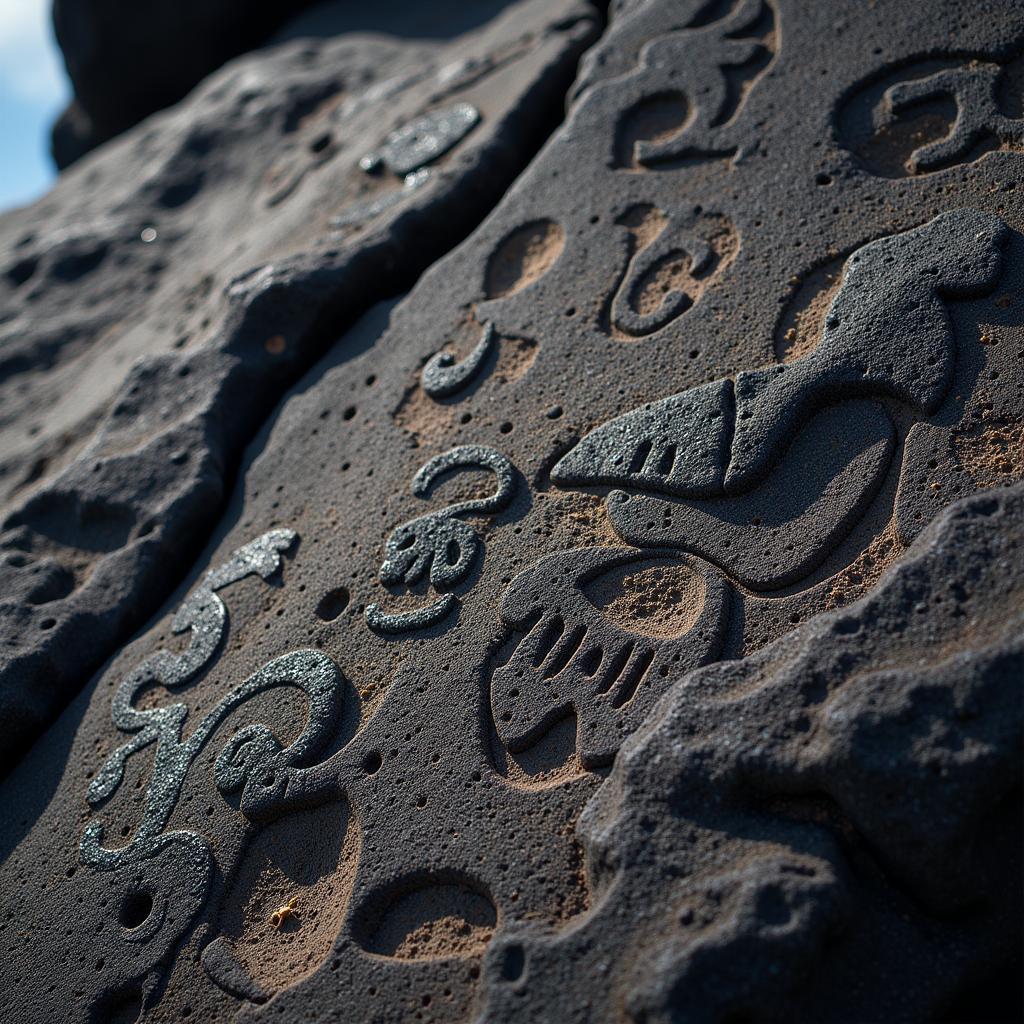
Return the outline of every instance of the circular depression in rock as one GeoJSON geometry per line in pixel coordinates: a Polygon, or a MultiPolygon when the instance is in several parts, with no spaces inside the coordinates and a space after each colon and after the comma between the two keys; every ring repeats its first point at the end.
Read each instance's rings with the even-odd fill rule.
{"type": "Polygon", "coordinates": [[[397,887],[395,891],[373,900],[358,917],[355,935],[361,946],[369,953],[402,960],[428,960],[479,956],[490,941],[497,922],[497,911],[492,901],[480,889],[464,881],[419,881],[410,887],[397,887]]]}
{"type": "Polygon", "coordinates": [[[704,606],[706,595],[706,585],[702,575],[686,563],[669,559],[650,559],[617,566],[586,584],[583,591],[587,599],[607,617],[631,632],[659,639],[671,639],[687,633],[695,624],[704,606]]]}
{"type": "Polygon", "coordinates": [[[551,268],[562,253],[565,243],[565,233],[560,224],[548,219],[538,219],[522,226],[508,234],[499,244],[488,260],[485,275],[485,293],[488,300],[514,294],[543,277],[551,268]]]}

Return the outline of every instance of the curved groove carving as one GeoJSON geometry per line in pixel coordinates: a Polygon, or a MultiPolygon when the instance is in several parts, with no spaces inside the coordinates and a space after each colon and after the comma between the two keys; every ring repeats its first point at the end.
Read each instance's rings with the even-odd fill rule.
{"type": "Polygon", "coordinates": [[[205,972],[220,988],[238,998],[258,1004],[313,973],[330,954],[347,913],[361,846],[361,835],[346,799],[334,799],[269,822],[251,839],[229,883],[216,923],[217,937],[203,948],[201,960],[205,972]],[[275,925],[272,917],[279,907],[288,905],[291,912],[286,920],[275,925]]]}
{"type": "Polygon", "coordinates": [[[632,207],[616,221],[630,233],[633,253],[621,282],[612,299],[610,309],[610,328],[624,340],[638,339],[662,329],[696,304],[706,287],[735,257],[739,248],[738,236],[731,222],[724,216],[704,213],[700,207],[666,215],[651,206],[632,207]]]}
{"type": "MultiPolygon", "coordinates": [[[[752,142],[735,129],[749,94],[774,58],[777,48],[775,8],[763,0],[739,0],[725,16],[709,23],[679,28],[674,24],[678,17],[673,5],[652,5],[649,22],[665,21],[664,25],[646,24],[646,40],[639,49],[637,66],[620,78],[594,86],[591,96],[600,96],[605,90],[613,90],[623,113],[615,127],[611,166],[637,172],[688,163],[741,157],[752,142]],[[673,69],[670,79],[664,73],[665,67],[673,69]]],[[[593,101],[595,112],[603,105],[598,101],[593,101]]],[[[638,30],[645,19],[637,17],[638,30]]]]}
{"type": "MultiPolygon", "coordinates": [[[[468,576],[482,549],[482,543],[474,528],[457,517],[470,514],[493,514],[509,506],[515,490],[515,471],[510,461],[497,450],[484,446],[471,445],[457,447],[428,461],[414,476],[411,489],[417,497],[426,497],[437,480],[445,474],[462,468],[491,470],[496,478],[495,491],[486,497],[457,502],[437,511],[426,513],[395,528],[386,544],[386,556],[378,574],[384,584],[412,587],[426,576],[435,589],[450,590],[468,576]]],[[[446,593],[429,605],[404,613],[386,613],[375,603],[368,604],[365,614],[368,624],[379,632],[395,634],[441,622],[459,603],[454,594],[446,593]]]]}
{"type": "Polygon", "coordinates": [[[893,424],[879,404],[861,399],[828,407],[810,420],[763,484],[740,496],[680,503],[654,495],[632,495],[614,490],[608,497],[608,512],[616,533],[629,543],[644,547],[677,547],[710,560],[747,588],[768,591],[799,581],[815,569],[856,524],[876,494],[890,466],[895,445],[893,424]]]}
{"type": "Polygon", "coordinates": [[[841,107],[838,118],[841,140],[874,173],[889,176],[921,175],[975,159],[984,151],[994,148],[1024,149],[1024,118],[1006,114],[1000,97],[1006,81],[1011,80],[1024,62],[1021,56],[1000,64],[980,56],[967,62],[963,56],[925,60],[859,86],[841,107]]]}
{"type": "Polygon", "coordinates": [[[172,619],[173,633],[189,632],[189,646],[181,655],[158,650],[120,684],[112,701],[112,719],[117,729],[134,735],[110,755],[89,786],[88,801],[95,808],[114,795],[123,782],[126,762],[133,754],[155,744],[154,760],[141,821],[127,846],[106,847],[102,820],[91,821],[83,831],[78,852],[82,865],[123,878],[125,889],[145,891],[154,906],[142,924],[123,930],[127,941],[147,941],[172,917],[176,935],[183,934],[205,900],[213,865],[208,843],[191,830],[165,831],[191,766],[222,723],[240,706],[260,692],[283,686],[304,690],[309,704],[308,720],[301,734],[285,748],[267,726],[253,723],[230,737],[215,762],[214,778],[222,793],[240,792],[240,811],[252,820],[267,817],[287,799],[289,786],[303,775],[304,768],[329,738],[340,709],[341,673],[329,657],[316,650],[298,650],[274,659],[226,695],[183,740],[182,733],[189,709],[183,702],[144,710],[135,706],[140,692],[155,683],[173,691],[189,682],[214,659],[227,629],[227,608],[216,592],[252,574],[267,580],[281,567],[281,553],[292,545],[297,535],[291,530],[272,530],[239,549],[226,563],[210,571],[172,619]],[[174,915],[166,913],[173,898],[174,915]]]}
{"type": "Polygon", "coordinates": [[[422,388],[430,397],[436,400],[454,395],[468,385],[476,377],[493,348],[495,335],[493,325],[489,321],[483,325],[480,339],[469,354],[458,363],[451,352],[443,351],[436,353],[425,365],[421,375],[422,388]]]}
{"type": "Polygon", "coordinates": [[[687,498],[741,494],[761,480],[774,466],[791,437],[818,407],[855,396],[882,396],[903,403],[922,417],[935,411],[948,391],[955,361],[954,339],[945,303],[951,300],[979,297],[994,288],[1001,268],[1001,248],[1009,235],[1006,224],[996,216],[965,209],[943,213],[925,225],[863,246],[846,261],[842,284],[826,316],[821,340],[806,356],[788,364],[778,364],[700,386],[624,414],[593,430],[554,467],[551,480],[563,485],[613,484],[687,498]]]}
{"type": "Polygon", "coordinates": [[[415,961],[479,956],[489,942],[497,925],[498,913],[493,900],[480,883],[456,876],[407,877],[371,897],[354,915],[353,935],[360,946],[372,955],[396,960],[415,961]]]}
{"type": "Polygon", "coordinates": [[[545,276],[559,259],[565,247],[565,229],[554,220],[543,218],[525,224],[506,235],[499,243],[488,259],[484,276],[484,293],[487,299],[505,298],[522,290],[545,276]]]}

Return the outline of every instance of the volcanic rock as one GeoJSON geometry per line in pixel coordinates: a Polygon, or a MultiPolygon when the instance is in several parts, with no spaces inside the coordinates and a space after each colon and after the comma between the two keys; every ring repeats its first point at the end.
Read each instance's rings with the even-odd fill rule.
{"type": "MultiPolygon", "coordinates": [[[[387,208],[371,188],[357,199],[385,223],[374,246],[358,231],[347,248],[308,243],[349,211],[308,168],[279,208],[292,256],[259,250],[275,270],[242,277],[201,306],[222,316],[187,364],[203,405],[174,447],[217,466],[215,488],[184,487],[194,519],[172,509],[155,462],[81,484],[105,446],[154,432],[153,409],[189,392],[175,372],[192,345],[158,356],[150,378],[136,370],[87,449],[35,494],[74,480],[72,509],[15,496],[10,529],[57,537],[98,501],[145,509],[75,582],[82,616],[110,606],[125,617],[94,642],[108,658],[0,784],[10,821],[0,846],[4,962],[0,1014],[18,1020],[735,1021],[1006,1021],[1020,1019],[1024,637],[1024,362],[1020,121],[1024,12],[1009,4],[869,5],[641,0],[612,6],[607,28],[583,58],[564,122],[470,235],[443,257],[410,264],[408,222],[445,223],[477,179],[467,169],[442,202],[415,181],[387,208]],[[87,587],[109,567],[161,608],[128,643],[130,593],[87,587]],[[152,522],[152,559],[181,569],[146,574],[135,523],[152,522]],[[280,336],[291,374],[217,372],[222,363],[273,367],[280,336]],[[364,314],[330,346],[339,308],[364,314]]],[[[484,100],[448,94],[429,104],[412,84],[405,122],[468,128],[441,163],[469,147],[486,164],[484,100]]],[[[359,145],[365,175],[384,172],[404,143],[373,107],[359,145]]],[[[595,22],[545,21],[558,57],[536,58],[556,81],[595,22]]],[[[220,207],[242,201],[227,184],[178,229],[220,236],[220,207]]],[[[65,700],[85,663],[69,654],[62,687],[9,685],[9,694],[65,700]]],[[[245,158],[272,165],[278,144],[254,125],[245,158]]],[[[69,322],[84,301],[82,284],[65,300],[69,322]]],[[[178,313],[184,298],[171,289],[158,308],[178,313]]],[[[73,169],[120,155],[120,141],[73,169]]],[[[30,615],[19,591],[5,616],[30,615]]]]}
{"type": "Polygon", "coordinates": [[[109,0],[54,0],[52,21],[75,95],[53,128],[53,154],[62,169],[92,149],[148,116],[182,99],[199,82],[229,59],[263,42],[271,32],[304,6],[303,2],[285,4],[277,0],[183,0],[170,4],[125,4],[109,0]]]}
{"type": "Polygon", "coordinates": [[[66,172],[49,196],[1,221],[0,448],[0,707],[11,738],[0,761],[8,764],[177,584],[215,522],[241,450],[288,386],[373,302],[406,289],[418,273],[472,227],[499,197],[559,115],[577,57],[595,30],[594,10],[577,0],[527,0],[465,30],[466,17],[453,8],[431,22],[438,42],[361,34],[316,37],[300,22],[290,42],[241,58],[207,80],[182,106],[157,116],[66,172]],[[358,162],[405,125],[458,106],[472,107],[479,121],[454,140],[411,157],[415,172],[367,174],[358,162]]]}

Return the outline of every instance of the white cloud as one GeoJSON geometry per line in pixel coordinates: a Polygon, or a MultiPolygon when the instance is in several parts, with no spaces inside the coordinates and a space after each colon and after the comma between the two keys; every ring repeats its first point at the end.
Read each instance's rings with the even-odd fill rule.
{"type": "Polygon", "coordinates": [[[60,57],[55,45],[50,17],[50,0],[0,0],[0,87],[17,99],[35,103],[56,103],[66,94],[67,89],[60,57]]]}

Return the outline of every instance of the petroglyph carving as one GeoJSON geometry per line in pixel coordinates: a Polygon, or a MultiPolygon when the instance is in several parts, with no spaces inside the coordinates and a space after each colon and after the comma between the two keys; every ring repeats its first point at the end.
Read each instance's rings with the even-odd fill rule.
{"type": "Polygon", "coordinates": [[[208,976],[224,991],[251,1002],[261,1003],[310,974],[329,955],[344,921],[359,860],[361,837],[346,800],[333,795],[324,802],[314,799],[304,808],[269,822],[250,838],[240,860],[233,866],[212,932],[218,935],[202,949],[201,962],[208,976]]]}
{"type": "Polygon", "coordinates": [[[1024,120],[1005,116],[999,109],[997,90],[1003,68],[996,64],[975,62],[966,66],[944,70],[924,78],[903,82],[893,86],[886,93],[886,116],[881,120],[880,128],[890,126],[895,116],[921,102],[946,96],[956,101],[957,117],[948,136],[917,149],[910,155],[909,166],[913,173],[927,172],[967,158],[973,146],[992,135],[1000,144],[1024,146],[1024,120]]]}
{"type": "Polygon", "coordinates": [[[480,955],[490,940],[497,925],[497,909],[485,886],[474,880],[455,878],[443,881],[426,878],[406,878],[376,894],[354,914],[353,931],[357,943],[373,955],[401,961],[420,961],[453,957],[472,957],[480,955]]]}
{"type": "MultiPolygon", "coordinates": [[[[473,528],[458,517],[465,515],[493,514],[508,506],[515,490],[515,470],[507,458],[496,450],[485,446],[470,445],[457,447],[428,461],[414,476],[411,487],[414,496],[426,498],[438,478],[460,468],[490,470],[496,477],[495,492],[485,497],[456,502],[440,510],[424,514],[397,527],[386,542],[386,556],[379,573],[382,583],[411,587],[426,577],[436,590],[449,591],[468,576],[482,548],[482,542],[473,528]]],[[[366,606],[366,619],[372,629],[385,633],[398,633],[431,625],[442,619],[459,604],[454,594],[447,592],[428,605],[407,613],[384,613],[376,603],[366,606]]]]}
{"type": "Polygon", "coordinates": [[[704,213],[699,206],[667,216],[652,206],[640,205],[631,208],[616,221],[629,232],[632,256],[622,280],[611,301],[610,318],[612,330],[625,340],[642,337],[661,329],[695,304],[710,281],[735,258],[739,247],[737,235],[730,221],[722,216],[704,213]]]}
{"type": "Polygon", "coordinates": [[[401,202],[412,193],[426,185],[431,178],[431,169],[422,168],[405,176],[402,188],[385,193],[374,199],[364,203],[358,203],[341,213],[331,218],[331,227],[339,229],[363,223],[382,213],[401,202]]]}
{"type": "Polygon", "coordinates": [[[669,672],[683,671],[714,659],[720,647],[728,610],[730,587],[713,568],[696,559],[621,548],[581,548],[547,556],[512,580],[499,611],[503,622],[520,636],[511,655],[491,676],[492,715],[500,739],[512,752],[529,746],[573,709],[577,717],[577,748],[582,765],[591,768],[610,762],[625,737],[636,728],[667,686],[669,672]]]}
{"type": "Polygon", "coordinates": [[[553,220],[542,218],[518,227],[501,240],[489,257],[484,274],[484,294],[488,299],[503,298],[520,291],[537,281],[549,272],[561,255],[565,246],[565,229],[553,220]]]}
{"type": "Polygon", "coordinates": [[[608,497],[608,512],[615,530],[626,542],[646,547],[674,547],[692,552],[720,566],[733,578],[752,590],[772,590],[806,577],[848,533],[867,508],[887,473],[895,446],[892,422],[881,405],[861,399],[830,406],[813,417],[800,431],[772,473],[761,484],[740,496],[678,502],[651,495],[632,495],[614,490],[608,497]]]}
{"type": "Polygon", "coordinates": [[[692,499],[741,493],[762,479],[774,466],[783,447],[816,407],[854,396],[878,396],[901,402],[923,417],[935,411],[948,390],[953,368],[954,340],[944,301],[981,296],[996,285],[1007,228],[1000,218],[970,210],[948,211],[918,228],[865,245],[847,260],[841,287],[830,308],[819,343],[803,358],[702,385],[622,415],[591,432],[554,467],[551,478],[558,484],[615,484],[692,499]]]}
{"type": "Polygon", "coordinates": [[[449,397],[467,386],[480,371],[494,344],[494,329],[492,323],[484,323],[479,341],[465,358],[457,362],[451,352],[443,351],[436,354],[429,360],[422,371],[421,380],[424,391],[432,398],[437,399],[449,397]]]}
{"type": "Polygon", "coordinates": [[[272,530],[239,549],[226,563],[210,571],[172,620],[173,633],[189,632],[189,646],[181,655],[159,650],[122,681],[113,699],[112,718],[118,729],[134,735],[112,753],[91,782],[87,799],[94,808],[111,798],[122,784],[128,758],[153,744],[156,748],[141,821],[125,847],[105,847],[103,821],[92,820],[83,831],[79,853],[83,865],[133,878],[153,874],[146,891],[155,899],[155,910],[126,936],[135,942],[158,931],[173,896],[176,927],[182,931],[203,903],[213,862],[206,841],[191,831],[165,831],[191,765],[229,714],[258,693],[282,685],[304,690],[309,703],[308,722],[300,735],[285,749],[267,726],[253,723],[232,735],[215,762],[214,777],[223,793],[241,792],[240,809],[250,820],[264,816],[286,799],[288,788],[330,734],[339,711],[341,675],[334,663],[320,651],[300,650],[277,657],[230,692],[182,739],[188,709],[184,702],[140,710],[135,704],[140,692],[155,684],[170,690],[181,689],[214,659],[227,629],[227,610],[217,591],[253,574],[267,581],[281,566],[281,553],[294,544],[295,532],[272,530]],[[157,862],[166,857],[170,867],[157,872],[157,862]]]}
{"type": "Polygon", "coordinates": [[[615,81],[616,94],[626,101],[616,130],[614,166],[633,169],[648,169],[686,160],[740,157],[745,143],[733,127],[749,93],[774,56],[776,46],[774,9],[762,0],[739,0],[725,16],[708,24],[692,17],[689,26],[662,34],[675,21],[673,5],[651,5],[646,15],[635,19],[634,32],[646,41],[639,49],[639,65],[626,80],[615,81]]]}
{"type": "Polygon", "coordinates": [[[390,133],[380,149],[361,158],[359,167],[372,174],[382,165],[397,176],[404,177],[438,158],[458,144],[480,121],[480,114],[471,104],[462,102],[444,109],[426,114],[390,133]]]}
{"type": "Polygon", "coordinates": [[[1024,67],[1024,58],[1018,57],[1005,64],[979,58],[963,64],[961,58],[931,59],[883,77],[856,90],[839,114],[840,134],[845,144],[859,156],[872,172],[890,176],[925,174],[977,158],[991,148],[1024,148],[1024,120],[1021,116],[1019,86],[1014,85],[1024,67]]]}
{"type": "Polygon", "coordinates": [[[607,501],[612,524],[624,541],[645,546],[673,546],[702,555],[752,589],[770,590],[798,581],[816,568],[858,521],[883,480],[895,448],[892,424],[884,408],[859,396],[896,401],[923,418],[936,410],[949,389],[956,352],[946,301],[981,296],[997,282],[1007,227],[1000,218],[966,209],[943,214],[921,227],[865,245],[847,260],[841,285],[827,313],[818,344],[802,358],[700,386],[622,415],[591,432],[554,467],[551,478],[558,484],[617,484],[651,496],[612,492],[607,501]],[[659,496],[687,499],[685,505],[659,496]]]}

